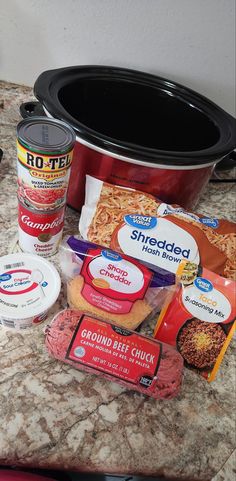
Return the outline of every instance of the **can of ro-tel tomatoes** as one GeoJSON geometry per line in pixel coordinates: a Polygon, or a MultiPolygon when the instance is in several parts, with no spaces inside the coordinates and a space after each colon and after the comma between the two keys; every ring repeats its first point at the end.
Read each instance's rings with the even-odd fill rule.
{"type": "Polygon", "coordinates": [[[44,211],[53,210],[65,204],[74,146],[76,137],[73,129],[62,121],[51,119],[44,117],[35,117],[21,120],[17,127],[17,148],[18,196],[21,202],[27,207],[44,211]]]}
{"type": "Polygon", "coordinates": [[[53,211],[43,212],[34,210],[27,207],[18,199],[18,209],[19,247],[25,252],[37,254],[43,257],[47,257],[56,253],[62,237],[65,211],[65,205],[53,211]]]}

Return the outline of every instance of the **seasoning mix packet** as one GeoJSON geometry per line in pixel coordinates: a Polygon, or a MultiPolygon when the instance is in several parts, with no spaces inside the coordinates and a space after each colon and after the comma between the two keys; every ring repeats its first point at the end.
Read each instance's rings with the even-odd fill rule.
{"type": "Polygon", "coordinates": [[[182,261],[177,272],[181,283],[176,286],[172,299],[162,308],[153,336],[160,341],[176,347],[182,356],[187,367],[196,371],[209,381],[214,380],[227,348],[235,331],[236,307],[235,303],[236,295],[236,283],[193,263],[182,261]]]}
{"type": "Polygon", "coordinates": [[[70,308],[77,309],[102,319],[108,320],[124,327],[134,330],[148,317],[155,314],[161,309],[166,298],[174,288],[176,280],[175,275],[160,268],[142,263],[135,259],[100,246],[80,239],[74,236],[66,236],[60,246],[59,254],[62,273],[67,285],[67,300],[70,308]]]}
{"type": "Polygon", "coordinates": [[[169,205],[147,193],[106,183],[90,176],[86,176],[86,190],[85,203],[82,209],[79,225],[80,233],[84,239],[109,247],[124,254],[132,256],[142,261],[158,266],[176,274],[182,259],[199,264],[216,273],[228,278],[236,280],[236,224],[227,220],[212,218],[206,216],[185,211],[182,207],[175,205],[169,205]]]}

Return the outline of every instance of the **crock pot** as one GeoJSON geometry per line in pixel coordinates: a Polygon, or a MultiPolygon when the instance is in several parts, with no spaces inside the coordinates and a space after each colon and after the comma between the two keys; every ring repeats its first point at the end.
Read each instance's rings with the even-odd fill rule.
{"type": "Polygon", "coordinates": [[[10,469],[0,469],[0,481],[56,481],[56,479],[43,476],[29,472],[23,471],[17,471],[10,469]]]}
{"type": "Polygon", "coordinates": [[[75,66],[43,72],[35,82],[34,91],[47,116],[63,120],[72,126],[76,133],[76,144],[68,192],[68,204],[79,211],[84,201],[85,178],[86,174],[123,186],[138,189],[153,194],[166,202],[179,204],[186,208],[194,208],[201,192],[207,183],[216,164],[233,150],[236,144],[235,129],[235,119],[205,97],[175,82],[146,73],[123,68],[103,66],[75,66]]]}

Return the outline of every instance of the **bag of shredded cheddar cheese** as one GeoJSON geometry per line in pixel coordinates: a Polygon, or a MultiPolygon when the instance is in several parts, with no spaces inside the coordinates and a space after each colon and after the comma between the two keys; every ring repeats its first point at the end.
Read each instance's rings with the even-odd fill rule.
{"type": "Polygon", "coordinates": [[[74,236],[67,236],[61,243],[59,253],[61,270],[67,286],[67,300],[70,308],[80,310],[104,320],[109,320],[121,326],[134,330],[147,318],[160,310],[167,296],[174,289],[175,281],[175,275],[157,267],[145,265],[135,259],[100,246],[80,239],[74,236]]]}

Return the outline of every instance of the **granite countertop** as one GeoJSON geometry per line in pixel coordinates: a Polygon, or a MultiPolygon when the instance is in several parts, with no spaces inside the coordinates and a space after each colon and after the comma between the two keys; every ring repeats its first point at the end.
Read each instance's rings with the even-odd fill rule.
{"type": "MultiPolygon", "coordinates": [[[[160,475],[181,480],[201,480],[230,481],[234,479],[235,459],[233,452],[235,441],[235,368],[234,363],[235,347],[233,342],[228,350],[215,382],[209,384],[192,372],[185,370],[182,392],[175,400],[160,402],[127,390],[116,384],[80,372],[49,357],[44,347],[43,324],[22,334],[0,329],[0,465],[56,468],[122,474],[160,475]]],[[[32,88],[1,82],[0,86],[1,96],[0,108],[1,114],[1,147],[4,153],[0,168],[0,223],[1,227],[0,246],[0,256],[13,251],[17,236],[17,221],[15,128],[20,118],[19,107],[22,102],[33,99],[32,88]]],[[[199,211],[209,215],[232,219],[234,214],[234,184],[226,183],[209,183],[198,206],[199,211]]],[[[67,207],[64,233],[77,232],[78,214],[67,207]]],[[[50,313],[50,317],[67,303],[63,288],[58,301],[50,313]]],[[[57,266],[57,255],[52,260],[57,266]]]]}

